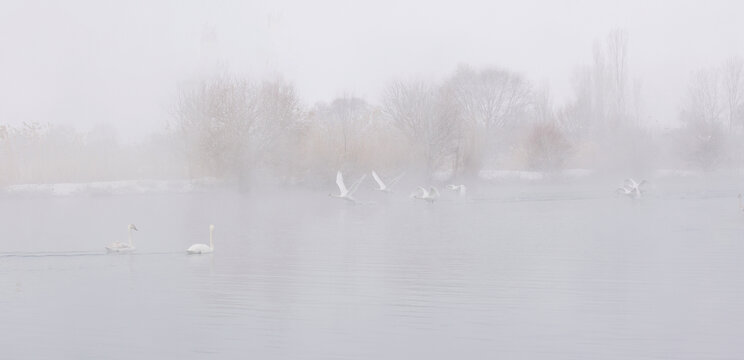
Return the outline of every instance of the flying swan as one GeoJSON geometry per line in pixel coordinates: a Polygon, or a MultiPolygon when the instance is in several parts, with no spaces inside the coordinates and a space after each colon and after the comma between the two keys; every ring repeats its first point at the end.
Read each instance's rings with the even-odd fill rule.
{"type": "Polygon", "coordinates": [[[641,186],[645,184],[647,180],[643,180],[639,183],[632,178],[625,179],[625,185],[615,190],[618,194],[623,195],[630,197],[634,199],[639,199],[642,197],[643,193],[641,186]]]}
{"type": "Polygon", "coordinates": [[[341,171],[337,171],[336,182],[339,189],[339,194],[335,194],[331,193],[329,196],[346,200],[351,202],[357,205],[358,202],[352,195],[358,188],[362,181],[366,178],[366,174],[363,174],[362,177],[353,184],[350,189],[346,189],[341,171]]]}
{"type": "Polygon", "coordinates": [[[467,191],[467,189],[465,185],[464,184],[458,185],[451,184],[446,187],[450,190],[458,192],[460,196],[465,196],[467,191]]]}
{"type": "Polygon", "coordinates": [[[107,253],[127,253],[135,251],[137,249],[133,246],[132,239],[132,230],[139,231],[134,224],[128,224],[128,243],[119,242],[115,242],[105,247],[107,253]]]}
{"type": "Polygon", "coordinates": [[[209,246],[205,244],[195,244],[190,247],[186,250],[188,254],[201,254],[212,253],[214,249],[213,240],[213,235],[214,225],[210,225],[209,228],[210,234],[209,241],[210,239],[209,246]]]}
{"type": "Polygon", "coordinates": [[[393,179],[387,184],[385,184],[375,171],[372,171],[372,175],[374,179],[377,183],[378,184],[378,188],[376,190],[388,193],[391,193],[390,186],[394,185],[396,183],[402,178],[403,174],[398,175],[398,176],[393,179]]]}

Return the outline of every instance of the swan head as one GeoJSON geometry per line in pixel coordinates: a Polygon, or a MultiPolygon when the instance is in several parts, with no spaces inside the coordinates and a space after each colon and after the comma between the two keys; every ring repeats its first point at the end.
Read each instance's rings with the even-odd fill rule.
{"type": "Polygon", "coordinates": [[[137,227],[133,224],[129,224],[128,227],[129,231],[130,230],[138,231],[137,227]]]}
{"type": "Polygon", "coordinates": [[[209,228],[211,232],[212,231],[213,231],[215,227],[213,224],[210,224],[209,228]]]}

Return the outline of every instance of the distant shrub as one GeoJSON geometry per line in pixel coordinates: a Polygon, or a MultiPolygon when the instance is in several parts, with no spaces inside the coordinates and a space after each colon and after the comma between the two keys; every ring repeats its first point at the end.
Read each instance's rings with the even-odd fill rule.
{"type": "Polygon", "coordinates": [[[557,171],[563,168],[570,154],[572,148],[568,141],[560,129],[553,124],[544,123],[535,125],[528,133],[524,146],[525,156],[526,154],[527,165],[530,170],[551,171],[557,171]]]}

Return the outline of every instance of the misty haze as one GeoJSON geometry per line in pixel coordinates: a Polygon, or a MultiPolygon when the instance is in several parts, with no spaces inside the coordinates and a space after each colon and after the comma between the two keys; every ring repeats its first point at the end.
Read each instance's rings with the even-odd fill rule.
{"type": "Polygon", "coordinates": [[[208,1],[103,3],[91,1],[51,3],[10,0],[0,8],[0,359],[735,359],[744,357],[744,197],[744,6],[735,1],[576,1],[564,4],[538,0],[515,3],[395,1],[356,3],[337,1],[208,1]]]}

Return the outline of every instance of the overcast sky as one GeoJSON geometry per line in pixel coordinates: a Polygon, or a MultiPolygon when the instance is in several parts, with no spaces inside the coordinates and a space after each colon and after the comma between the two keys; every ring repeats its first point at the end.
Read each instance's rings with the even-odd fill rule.
{"type": "Polygon", "coordinates": [[[673,124],[691,70],[720,64],[731,55],[744,55],[744,5],[737,1],[511,1],[456,1],[448,2],[385,0],[361,2],[329,0],[321,1],[38,1],[4,0],[0,6],[0,123],[18,124],[27,121],[70,125],[86,131],[98,123],[113,124],[124,141],[135,141],[164,128],[179,86],[197,76],[207,64],[220,63],[231,70],[257,78],[280,75],[295,84],[307,105],[350,93],[375,103],[383,87],[392,79],[411,76],[441,79],[463,62],[476,66],[495,65],[521,72],[537,84],[548,83],[558,101],[570,96],[570,78],[576,66],[591,63],[593,42],[604,39],[613,28],[625,29],[629,42],[629,63],[632,76],[643,82],[644,112],[649,124],[673,124]]]}

